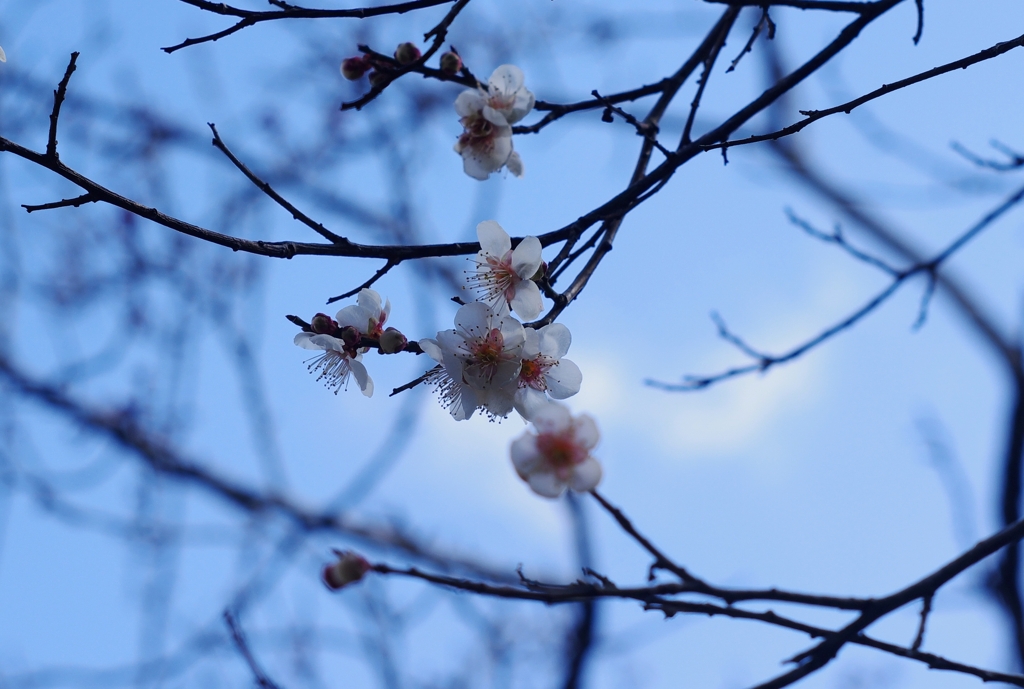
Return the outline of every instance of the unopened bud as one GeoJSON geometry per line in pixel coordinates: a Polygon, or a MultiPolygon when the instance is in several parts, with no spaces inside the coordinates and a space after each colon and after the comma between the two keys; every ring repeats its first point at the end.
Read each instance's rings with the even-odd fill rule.
{"type": "Polygon", "coordinates": [[[361,57],[352,57],[342,60],[340,68],[342,74],[347,80],[355,81],[359,79],[368,71],[369,67],[368,63],[361,57]]]}
{"type": "Polygon", "coordinates": [[[460,56],[456,52],[449,51],[441,55],[440,60],[440,70],[446,74],[451,75],[457,74],[462,68],[462,61],[460,56]]]}
{"type": "Polygon", "coordinates": [[[355,347],[361,342],[361,335],[357,328],[353,326],[347,326],[341,329],[341,338],[348,347],[355,347]]]}
{"type": "Polygon", "coordinates": [[[381,87],[385,86],[391,79],[387,72],[377,71],[373,71],[369,73],[368,78],[371,86],[376,87],[380,86],[381,87]]]}
{"type": "Polygon", "coordinates": [[[314,333],[319,334],[333,334],[337,328],[337,323],[329,316],[323,313],[318,313],[312,318],[311,326],[314,333]]]}
{"type": "Polygon", "coordinates": [[[360,555],[352,551],[335,551],[337,561],[324,567],[321,576],[322,580],[327,587],[334,591],[339,590],[349,584],[359,581],[371,568],[370,563],[360,555]]]}
{"type": "Polygon", "coordinates": [[[421,57],[421,53],[417,46],[410,42],[404,42],[398,46],[394,54],[395,59],[399,64],[404,65],[412,64],[421,57]]]}
{"type": "Polygon", "coordinates": [[[530,279],[535,282],[542,280],[546,276],[548,267],[547,263],[542,261],[538,269],[535,273],[530,279]]]}
{"type": "Polygon", "coordinates": [[[408,340],[400,331],[393,327],[388,327],[381,335],[379,341],[381,352],[387,354],[393,354],[404,350],[408,344],[408,340]]]}

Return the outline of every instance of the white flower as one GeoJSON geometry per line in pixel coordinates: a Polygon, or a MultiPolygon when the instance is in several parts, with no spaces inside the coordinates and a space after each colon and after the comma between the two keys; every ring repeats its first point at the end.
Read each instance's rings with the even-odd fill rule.
{"type": "Polygon", "coordinates": [[[497,123],[511,125],[521,120],[533,109],[535,102],[534,94],[524,87],[525,78],[522,70],[512,64],[498,66],[489,78],[487,91],[479,90],[485,101],[484,113],[488,119],[497,123]]]}
{"type": "MultiPolygon", "coordinates": [[[[6,62],[6,56],[1,46],[0,48],[0,62],[6,62]]],[[[522,175],[518,175],[516,176],[520,176],[522,175]]]]}
{"type": "Polygon", "coordinates": [[[510,388],[519,374],[525,335],[523,325],[509,315],[497,313],[484,303],[474,302],[461,307],[455,317],[456,329],[438,332],[437,339],[425,339],[418,341],[421,349],[444,367],[431,377],[442,401],[457,421],[469,418],[478,407],[483,407],[493,417],[505,417],[513,408],[514,389],[510,388]]]}
{"type": "Polygon", "coordinates": [[[601,465],[590,454],[590,450],[598,443],[599,435],[594,419],[585,414],[575,417],[562,405],[552,402],[539,409],[532,420],[537,434],[528,432],[516,439],[511,446],[511,458],[517,474],[539,495],[552,498],[560,496],[567,487],[577,491],[588,491],[594,489],[601,480],[602,472],[601,465]]]}
{"type": "Polygon", "coordinates": [[[294,337],[294,342],[297,346],[311,350],[322,350],[324,354],[314,357],[308,367],[311,373],[318,373],[317,381],[323,380],[326,386],[337,394],[342,387],[347,387],[350,376],[354,377],[363,394],[370,398],[373,393],[373,382],[361,360],[361,354],[351,352],[346,346],[344,341],[331,335],[300,332],[294,337]]]}
{"type": "Polygon", "coordinates": [[[562,358],[567,352],[571,343],[571,336],[567,327],[559,323],[554,323],[537,330],[526,327],[521,369],[516,383],[517,389],[514,395],[515,409],[527,420],[534,418],[540,409],[548,404],[547,395],[558,400],[565,399],[578,393],[582,380],[582,373],[574,362],[562,358]]]}
{"type": "Polygon", "coordinates": [[[524,76],[520,69],[512,65],[501,65],[490,77],[487,89],[466,90],[457,97],[455,107],[464,129],[453,149],[462,156],[466,174],[480,180],[486,180],[491,173],[499,170],[505,165],[515,177],[522,177],[524,170],[522,160],[513,150],[511,125],[520,120],[533,109],[535,100],[533,94],[524,87],[524,76]]]}
{"type": "Polygon", "coordinates": [[[346,306],[337,312],[336,319],[340,328],[353,327],[362,335],[379,339],[383,331],[384,326],[391,309],[390,299],[382,307],[379,293],[371,289],[364,288],[359,293],[357,299],[357,305],[346,306]]]}
{"type": "Polygon", "coordinates": [[[543,306],[539,287],[530,278],[538,271],[542,263],[540,240],[535,237],[525,237],[513,252],[510,237],[496,221],[483,221],[477,227],[477,236],[482,248],[476,257],[477,273],[467,278],[470,285],[483,291],[482,301],[501,311],[507,304],[521,319],[532,320],[539,315],[543,306]]]}

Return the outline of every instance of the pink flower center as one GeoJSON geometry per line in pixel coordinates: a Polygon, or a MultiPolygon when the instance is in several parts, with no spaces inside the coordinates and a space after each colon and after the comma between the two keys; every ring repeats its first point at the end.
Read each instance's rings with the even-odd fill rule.
{"type": "Polygon", "coordinates": [[[485,337],[470,344],[471,356],[474,363],[478,365],[489,379],[495,375],[498,365],[511,358],[504,353],[504,341],[500,329],[492,328],[485,337]]]}
{"type": "Polygon", "coordinates": [[[581,447],[574,442],[571,432],[565,432],[560,434],[540,434],[536,441],[539,452],[552,467],[560,478],[564,478],[568,475],[572,468],[586,460],[588,454],[586,449],[581,447]]]}
{"type": "Polygon", "coordinates": [[[530,387],[542,391],[548,389],[544,376],[554,363],[550,358],[539,354],[535,359],[523,359],[519,377],[519,387],[530,387]]]}

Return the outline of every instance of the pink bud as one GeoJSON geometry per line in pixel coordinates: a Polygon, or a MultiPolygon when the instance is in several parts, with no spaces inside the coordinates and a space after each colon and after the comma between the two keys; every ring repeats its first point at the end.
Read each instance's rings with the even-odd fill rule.
{"type": "Polygon", "coordinates": [[[402,65],[408,65],[413,63],[421,57],[421,53],[417,46],[410,42],[406,42],[399,45],[394,54],[396,61],[402,65]]]}
{"type": "Polygon", "coordinates": [[[387,354],[393,354],[404,350],[408,344],[408,340],[400,331],[393,327],[388,327],[381,335],[379,341],[381,352],[387,354]]]}
{"type": "Polygon", "coordinates": [[[462,68],[462,61],[460,56],[452,50],[441,55],[440,60],[440,70],[446,74],[451,75],[457,74],[462,68]]]}
{"type": "Polygon", "coordinates": [[[351,57],[343,60],[340,69],[343,76],[348,80],[355,81],[361,78],[368,70],[369,66],[365,60],[361,57],[351,57]]]}
{"type": "Polygon", "coordinates": [[[334,550],[337,561],[324,567],[321,576],[323,582],[332,591],[339,590],[347,585],[361,580],[371,568],[370,563],[360,555],[352,551],[342,551],[334,550]]]}
{"type": "Polygon", "coordinates": [[[311,326],[314,333],[319,334],[333,334],[337,328],[337,323],[329,316],[323,313],[318,313],[312,318],[311,326]]]}

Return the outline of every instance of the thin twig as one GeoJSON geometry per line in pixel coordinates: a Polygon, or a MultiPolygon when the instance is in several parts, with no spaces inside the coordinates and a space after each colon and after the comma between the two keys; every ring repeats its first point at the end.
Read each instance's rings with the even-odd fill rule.
{"type": "Polygon", "coordinates": [[[70,60],[64,75],[57,88],[54,92],[54,104],[49,119],[49,129],[46,150],[46,156],[55,160],[58,158],[57,145],[57,135],[58,121],[61,107],[65,98],[70,79],[76,68],[76,64],[79,52],[71,52],[70,60]]]}
{"type": "Polygon", "coordinates": [[[337,296],[329,298],[326,303],[331,304],[340,300],[348,298],[357,294],[363,289],[369,288],[392,269],[401,263],[401,260],[389,259],[382,268],[377,271],[372,277],[357,287],[349,291],[337,296]]]}
{"type": "Polygon", "coordinates": [[[923,598],[918,629],[911,647],[911,651],[918,651],[923,643],[928,617],[932,608],[933,595],[928,595],[923,598]]]}
{"type": "Polygon", "coordinates": [[[22,206],[29,213],[37,211],[54,209],[68,207],[79,207],[87,203],[94,203],[100,200],[92,194],[88,192],[79,196],[54,202],[37,205],[22,204],[22,206]]]}
{"type": "Polygon", "coordinates": [[[258,686],[264,689],[280,689],[279,685],[270,679],[258,664],[247,643],[242,630],[230,610],[224,610],[223,617],[229,629],[235,645],[249,667],[258,686]]]}

